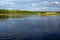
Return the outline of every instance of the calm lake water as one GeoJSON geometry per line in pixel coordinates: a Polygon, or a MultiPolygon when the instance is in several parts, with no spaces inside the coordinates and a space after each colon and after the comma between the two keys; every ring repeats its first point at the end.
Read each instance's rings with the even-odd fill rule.
{"type": "Polygon", "coordinates": [[[60,16],[26,16],[28,17],[19,18],[15,18],[1,19],[0,22],[0,40],[51,40],[49,39],[54,40],[58,40],[56,39],[60,38],[60,16]]]}

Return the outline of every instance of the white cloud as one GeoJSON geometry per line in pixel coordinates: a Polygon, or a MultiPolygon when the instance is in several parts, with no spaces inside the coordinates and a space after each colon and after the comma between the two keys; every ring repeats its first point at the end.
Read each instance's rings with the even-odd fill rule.
{"type": "Polygon", "coordinates": [[[51,3],[47,1],[44,1],[43,0],[42,5],[46,5],[45,6],[52,4],[51,3]]]}
{"type": "Polygon", "coordinates": [[[14,5],[13,0],[4,0],[0,1],[0,6],[4,6],[7,5],[11,6],[14,5]]]}
{"type": "Polygon", "coordinates": [[[58,1],[50,1],[52,2],[47,1],[43,1],[42,4],[42,5],[46,5],[44,6],[55,4],[60,5],[60,2],[58,1]]]}
{"type": "Polygon", "coordinates": [[[60,4],[60,2],[56,1],[51,3],[60,4]]]}
{"type": "Polygon", "coordinates": [[[33,8],[29,8],[29,10],[40,11],[47,11],[48,9],[48,7],[31,7],[33,8]]]}
{"type": "Polygon", "coordinates": [[[31,0],[23,0],[26,1],[33,1],[31,0]]]}
{"type": "Polygon", "coordinates": [[[32,3],[32,6],[36,6],[37,4],[36,3],[32,3]]]}
{"type": "MultiPolygon", "coordinates": [[[[55,8],[48,9],[50,8],[46,6],[51,6],[49,5],[53,6],[53,3],[54,4],[58,4],[59,7],[60,3],[59,1],[46,1],[38,2],[38,0],[0,0],[0,8],[13,9],[21,9],[34,10],[41,10],[39,11],[43,10],[44,11],[49,9],[49,10],[53,9],[54,10],[56,9],[57,10],[59,9],[57,8],[54,9],[55,8]]],[[[54,5],[55,6],[57,5],[54,5]]]]}
{"type": "Polygon", "coordinates": [[[31,8],[29,7],[34,8],[39,6],[40,5],[36,3],[32,3],[30,4],[26,4],[22,6],[28,7],[31,8]]]}
{"type": "Polygon", "coordinates": [[[48,4],[48,2],[47,1],[43,1],[42,4],[48,4]]]}
{"type": "Polygon", "coordinates": [[[35,3],[31,3],[31,6],[34,7],[39,6],[39,4],[35,3]]]}

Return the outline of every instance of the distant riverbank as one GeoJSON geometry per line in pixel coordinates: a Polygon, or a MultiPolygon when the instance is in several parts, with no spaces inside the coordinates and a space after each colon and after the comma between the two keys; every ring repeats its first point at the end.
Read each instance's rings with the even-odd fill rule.
{"type": "Polygon", "coordinates": [[[41,13],[19,13],[11,14],[13,13],[9,13],[7,14],[0,14],[0,19],[9,18],[18,18],[25,17],[30,15],[34,15],[45,16],[53,16],[60,15],[60,14],[54,13],[43,13],[45,14],[41,13]]]}
{"type": "Polygon", "coordinates": [[[9,10],[1,9],[0,12],[0,19],[3,18],[16,18],[25,17],[30,15],[34,15],[47,16],[53,16],[60,15],[60,12],[36,12],[38,11],[34,12],[36,11],[31,11],[19,10],[9,10]]]}

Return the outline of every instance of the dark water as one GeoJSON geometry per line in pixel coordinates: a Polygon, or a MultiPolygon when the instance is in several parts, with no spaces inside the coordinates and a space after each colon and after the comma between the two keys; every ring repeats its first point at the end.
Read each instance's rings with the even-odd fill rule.
{"type": "Polygon", "coordinates": [[[60,38],[60,16],[27,16],[29,17],[19,18],[15,18],[1,19],[0,22],[0,40],[59,40],[60,38]]]}

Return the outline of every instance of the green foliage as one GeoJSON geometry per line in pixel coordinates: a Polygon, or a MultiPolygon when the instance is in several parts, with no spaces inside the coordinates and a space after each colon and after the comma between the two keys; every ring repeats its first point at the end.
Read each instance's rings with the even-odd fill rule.
{"type": "MultiPolygon", "coordinates": [[[[15,18],[19,17],[23,17],[31,15],[37,15],[46,16],[46,13],[50,13],[48,12],[36,12],[38,11],[34,12],[36,11],[32,11],[20,10],[10,10],[0,9],[0,17],[1,18],[5,18],[6,16],[6,18],[11,16],[11,17],[15,18]],[[3,15],[1,15],[1,14],[5,14],[3,15]]],[[[59,15],[60,15],[60,12],[54,12],[59,15]]]]}
{"type": "Polygon", "coordinates": [[[0,15],[1,14],[9,13],[9,10],[7,10],[1,9],[0,11],[0,15]]]}

